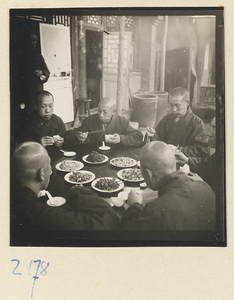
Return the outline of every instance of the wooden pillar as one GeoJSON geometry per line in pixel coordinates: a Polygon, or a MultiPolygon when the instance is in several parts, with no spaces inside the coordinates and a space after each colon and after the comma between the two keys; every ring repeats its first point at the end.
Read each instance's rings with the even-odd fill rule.
{"type": "Polygon", "coordinates": [[[81,98],[85,98],[87,97],[86,78],[86,42],[85,33],[84,24],[83,20],[79,20],[79,70],[80,68],[79,77],[79,97],[81,98]]]}
{"type": "Polygon", "coordinates": [[[164,91],[165,85],[165,71],[166,53],[166,43],[167,39],[168,21],[168,16],[165,16],[164,19],[164,26],[162,42],[161,59],[161,64],[160,81],[160,91],[164,91]]]}
{"type": "MultiPolygon", "coordinates": [[[[191,90],[190,92],[191,86],[191,74],[192,58],[192,47],[190,47],[189,50],[188,66],[188,70],[187,79],[188,77],[187,85],[187,89],[189,92],[190,94],[191,90]]],[[[191,98],[190,100],[192,100],[191,98]]]]}
{"type": "Polygon", "coordinates": [[[122,113],[122,103],[124,95],[124,90],[123,92],[124,86],[124,70],[123,66],[124,48],[124,44],[125,22],[125,18],[124,16],[120,16],[120,25],[119,44],[119,48],[118,63],[118,67],[117,86],[117,111],[118,115],[121,115],[122,113]]]}
{"type": "Polygon", "coordinates": [[[72,75],[71,73],[72,78],[73,98],[74,104],[74,108],[76,108],[75,105],[76,105],[75,101],[79,98],[79,61],[78,57],[79,53],[78,44],[79,46],[78,39],[78,17],[76,16],[71,16],[71,24],[70,28],[71,42],[71,48],[72,68],[72,75]]]}

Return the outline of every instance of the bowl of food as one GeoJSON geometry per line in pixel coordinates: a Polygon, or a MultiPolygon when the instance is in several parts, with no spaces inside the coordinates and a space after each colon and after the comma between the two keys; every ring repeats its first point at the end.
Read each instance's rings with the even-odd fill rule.
{"type": "Polygon", "coordinates": [[[123,169],[118,172],[117,175],[121,180],[131,182],[140,182],[144,180],[143,176],[142,175],[141,170],[137,168],[125,168],[127,169],[123,169]]]}
{"type": "Polygon", "coordinates": [[[60,162],[56,165],[56,169],[63,172],[68,172],[81,170],[84,166],[84,164],[82,162],[73,160],[65,160],[61,162],[60,162]]]}
{"type": "Polygon", "coordinates": [[[89,164],[100,164],[104,163],[108,161],[108,157],[95,151],[92,151],[90,154],[86,155],[82,158],[84,162],[88,163],[89,164]]]}
{"type": "Polygon", "coordinates": [[[118,157],[111,159],[110,164],[118,168],[130,168],[135,166],[136,164],[136,160],[133,159],[129,157],[118,157]]]}
{"type": "Polygon", "coordinates": [[[79,171],[71,172],[65,175],[64,178],[66,182],[73,184],[81,185],[86,184],[92,182],[95,178],[95,174],[89,171],[83,170],[81,171],[79,171]]]}
{"type": "Polygon", "coordinates": [[[91,185],[93,189],[99,192],[106,193],[111,193],[119,191],[123,189],[124,185],[124,183],[120,180],[118,178],[110,177],[101,177],[103,178],[99,178],[93,181],[91,185]]]}

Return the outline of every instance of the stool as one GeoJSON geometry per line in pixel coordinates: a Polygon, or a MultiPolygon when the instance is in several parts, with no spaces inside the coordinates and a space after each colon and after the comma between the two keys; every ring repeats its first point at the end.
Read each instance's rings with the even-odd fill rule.
{"type": "Polygon", "coordinates": [[[73,127],[75,122],[75,121],[77,117],[81,118],[82,119],[87,118],[85,117],[90,116],[90,102],[93,100],[89,98],[79,98],[81,99],[76,99],[76,108],[74,118],[73,127]],[[83,106],[84,114],[80,115],[77,115],[80,104],[84,105],[83,106]]]}

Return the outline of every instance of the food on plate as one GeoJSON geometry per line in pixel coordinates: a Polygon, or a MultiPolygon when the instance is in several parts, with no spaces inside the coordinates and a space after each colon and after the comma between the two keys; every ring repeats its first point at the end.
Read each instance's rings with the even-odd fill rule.
{"type": "Polygon", "coordinates": [[[143,180],[143,176],[142,175],[141,170],[137,169],[133,168],[135,169],[128,169],[124,170],[121,172],[121,176],[123,180],[136,181],[138,181],[143,180]]]}
{"type": "Polygon", "coordinates": [[[97,153],[99,152],[93,151],[87,156],[86,160],[90,162],[103,162],[105,160],[105,156],[101,154],[97,153]]]}
{"type": "Polygon", "coordinates": [[[97,180],[95,187],[101,190],[106,191],[113,191],[117,189],[118,189],[118,188],[120,184],[118,179],[112,178],[99,178],[101,179],[97,180]]]}
{"type": "Polygon", "coordinates": [[[112,164],[117,167],[131,167],[135,165],[136,165],[136,161],[134,159],[127,157],[115,157],[117,158],[113,158],[111,161],[112,164]]]}
{"type": "Polygon", "coordinates": [[[64,171],[76,171],[80,170],[83,166],[84,165],[77,161],[67,160],[63,160],[65,161],[62,161],[60,165],[60,169],[64,171]]]}
{"type": "Polygon", "coordinates": [[[92,175],[91,173],[79,172],[74,172],[69,176],[69,180],[73,182],[80,183],[82,183],[88,181],[92,179],[92,175]]]}

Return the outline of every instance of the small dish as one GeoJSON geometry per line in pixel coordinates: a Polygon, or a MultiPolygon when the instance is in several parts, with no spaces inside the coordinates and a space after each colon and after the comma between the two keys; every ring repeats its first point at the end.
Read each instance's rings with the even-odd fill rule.
{"type": "Polygon", "coordinates": [[[47,199],[47,204],[52,207],[58,207],[62,205],[66,202],[65,198],[61,197],[57,196],[59,197],[53,197],[48,200],[47,199]]]}
{"type": "Polygon", "coordinates": [[[68,152],[64,152],[64,156],[67,157],[72,157],[76,155],[76,152],[72,151],[66,151],[68,152]]]}
{"type": "Polygon", "coordinates": [[[103,151],[106,151],[112,149],[108,146],[100,146],[99,149],[103,151]]]}

